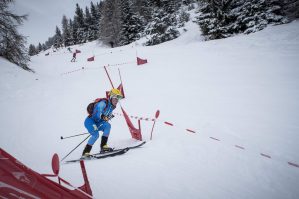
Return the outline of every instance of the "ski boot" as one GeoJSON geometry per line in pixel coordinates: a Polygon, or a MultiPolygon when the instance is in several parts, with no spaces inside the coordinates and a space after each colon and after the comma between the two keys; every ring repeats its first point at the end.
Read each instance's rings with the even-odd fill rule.
{"type": "Polygon", "coordinates": [[[104,136],[102,136],[101,143],[101,149],[100,153],[104,153],[113,151],[113,148],[108,147],[107,143],[108,139],[108,137],[104,136]]]}
{"type": "Polygon", "coordinates": [[[100,153],[105,153],[114,151],[113,150],[113,148],[108,147],[108,145],[104,145],[101,149],[100,153]]]}
{"type": "Polygon", "coordinates": [[[84,149],[82,154],[81,158],[85,158],[90,156],[90,152],[92,148],[92,145],[89,145],[87,144],[84,149]]]}

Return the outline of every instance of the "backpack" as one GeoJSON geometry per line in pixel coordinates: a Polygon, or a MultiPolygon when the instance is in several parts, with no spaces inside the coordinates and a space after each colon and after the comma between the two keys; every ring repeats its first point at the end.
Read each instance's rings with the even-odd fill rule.
{"type": "MultiPolygon", "coordinates": [[[[91,103],[87,106],[87,109],[88,117],[91,117],[92,116],[95,105],[101,101],[105,100],[107,105],[108,102],[108,99],[106,98],[98,98],[96,99],[95,100],[95,101],[91,103]]],[[[105,111],[108,106],[107,106],[104,108],[104,112],[105,111]]]]}

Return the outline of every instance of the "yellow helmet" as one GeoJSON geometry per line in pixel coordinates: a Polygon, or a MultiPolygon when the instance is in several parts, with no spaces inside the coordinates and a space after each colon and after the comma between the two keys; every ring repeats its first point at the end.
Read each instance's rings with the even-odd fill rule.
{"type": "Polygon", "coordinates": [[[123,97],[123,96],[120,90],[118,89],[114,89],[116,88],[112,89],[109,93],[110,99],[114,97],[120,99],[124,98],[123,97]]]}

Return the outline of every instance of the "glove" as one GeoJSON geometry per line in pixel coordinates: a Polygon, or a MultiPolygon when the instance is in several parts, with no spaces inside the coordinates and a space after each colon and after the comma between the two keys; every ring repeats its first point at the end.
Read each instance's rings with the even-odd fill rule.
{"type": "Polygon", "coordinates": [[[111,115],[108,116],[109,120],[110,120],[115,117],[112,113],[111,115]]]}
{"type": "Polygon", "coordinates": [[[107,122],[108,120],[109,122],[109,117],[108,117],[104,115],[103,116],[102,114],[101,119],[107,122]]]}

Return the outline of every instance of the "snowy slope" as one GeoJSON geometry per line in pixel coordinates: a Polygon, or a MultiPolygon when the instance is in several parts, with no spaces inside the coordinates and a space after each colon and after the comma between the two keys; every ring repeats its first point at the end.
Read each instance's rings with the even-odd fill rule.
{"type": "MultiPolygon", "coordinates": [[[[108,79],[102,66],[107,64],[116,87],[119,83],[118,68],[120,68],[127,98],[121,104],[131,116],[153,117],[158,108],[161,112],[154,133],[153,141],[149,141],[151,127],[152,123],[142,121],[143,138],[149,142],[142,148],[130,151],[126,155],[85,163],[95,198],[170,198],[205,198],[209,199],[224,198],[285,198],[294,199],[299,197],[299,168],[290,165],[286,162],[299,163],[298,145],[299,133],[299,56],[299,22],[271,27],[251,35],[241,35],[222,40],[203,42],[198,34],[194,34],[198,27],[190,24],[186,33],[176,40],[152,47],[143,47],[137,44],[111,49],[94,42],[71,48],[82,50],[74,64],[70,62],[72,55],[64,49],[46,56],[42,54],[33,57],[31,67],[37,72],[33,74],[22,71],[1,58],[0,101],[1,112],[0,123],[1,128],[0,146],[33,169],[41,173],[51,173],[50,162],[53,153],[58,153],[61,158],[80,142],[85,136],[61,141],[60,137],[86,132],[83,125],[86,114],[86,105],[95,98],[105,96],[105,91],[111,88],[108,79]],[[141,66],[135,66],[136,52],[139,57],[148,59],[149,63],[141,66]],[[86,59],[95,54],[95,62],[87,62],[86,59]],[[164,121],[174,123],[173,127],[165,125],[164,121]],[[65,74],[83,67],[86,69],[65,74]],[[186,131],[187,128],[194,130],[195,134],[186,131]],[[118,66],[113,65],[127,62],[131,63],[118,66]],[[259,153],[272,156],[267,158],[259,153]],[[243,146],[244,150],[234,146],[243,146]]],[[[112,120],[112,130],[109,142],[110,146],[120,147],[133,143],[123,118],[118,116],[112,120]]],[[[78,164],[62,165],[61,176],[77,186],[81,185],[83,181],[78,164]]],[[[68,158],[79,157],[83,149],[83,145],[68,158]]],[[[95,145],[93,151],[99,150],[99,140],[95,145]]],[[[117,107],[116,112],[122,112],[117,107]]]]}

